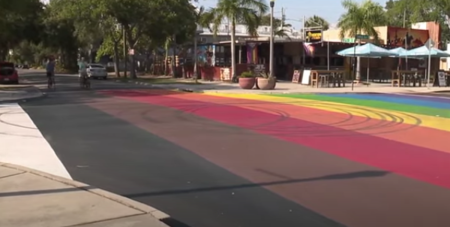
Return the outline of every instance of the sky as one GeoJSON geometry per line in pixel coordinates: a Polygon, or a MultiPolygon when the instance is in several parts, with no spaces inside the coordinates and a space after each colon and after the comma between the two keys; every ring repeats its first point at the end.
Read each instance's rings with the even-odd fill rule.
{"type": "MultiPolygon", "coordinates": [[[[321,16],[331,24],[336,24],[339,18],[345,11],[341,5],[341,0],[275,0],[274,14],[276,18],[277,17],[281,18],[281,8],[284,8],[287,20],[286,23],[292,24],[295,29],[300,29],[302,26],[302,22],[300,21],[304,16],[307,18],[311,16],[316,15],[321,16]]],[[[203,5],[205,8],[214,7],[218,0],[199,0],[199,5],[203,5]]],[[[384,7],[387,0],[373,0],[371,1],[379,3],[384,7]]],[[[362,2],[365,0],[353,0],[356,2],[362,2]]]]}
{"type": "MultiPolygon", "coordinates": [[[[339,18],[345,11],[341,4],[341,0],[275,0],[275,4],[274,13],[275,17],[281,18],[282,12],[282,8],[284,8],[287,20],[286,23],[292,24],[295,29],[302,29],[302,23],[301,21],[303,17],[307,18],[314,15],[317,15],[322,17],[326,20],[332,25],[336,24],[339,18]]],[[[201,5],[207,8],[216,6],[217,0],[198,0],[198,5],[201,5]]],[[[384,7],[387,0],[373,0],[371,1],[379,3],[384,7]]],[[[366,0],[353,0],[360,3],[366,0]]],[[[50,0],[40,0],[43,2],[47,2],[50,0]]],[[[266,0],[267,2],[270,0],[266,0]]]]}

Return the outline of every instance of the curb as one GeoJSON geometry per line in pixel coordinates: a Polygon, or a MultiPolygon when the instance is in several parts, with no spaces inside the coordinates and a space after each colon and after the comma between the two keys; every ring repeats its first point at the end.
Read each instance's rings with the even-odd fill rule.
{"type": "Polygon", "coordinates": [[[35,95],[27,97],[18,98],[16,99],[0,100],[0,104],[10,103],[14,103],[22,101],[22,102],[26,102],[30,100],[34,100],[42,98],[48,96],[39,89],[33,86],[23,87],[25,88],[32,88],[36,90],[37,95],[35,95]]]}
{"type": "Polygon", "coordinates": [[[91,186],[80,182],[64,178],[40,171],[17,165],[5,163],[0,162],[0,166],[10,168],[21,171],[36,175],[42,177],[65,184],[76,188],[82,190],[92,193],[96,195],[113,201],[119,203],[123,205],[140,211],[144,214],[149,214],[160,221],[165,219],[169,219],[170,217],[169,215],[157,209],[147,205],[127,198],[101,189],[95,188],[91,188],[91,186]]]}
{"type": "Polygon", "coordinates": [[[114,80],[114,82],[121,83],[133,83],[137,85],[142,85],[146,86],[153,87],[155,86],[149,83],[134,81],[126,81],[116,80],[118,79],[114,80]]]}
{"type": "Polygon", "coordinates": [[[174,86],[162,86],[154,85],[150,83],[134,81],[126,81],[114,80],[114,82],[119,83],[132,83],[138,85],[142,85],[155,88],[159,88],[163,89],[172,90],[183,92],[198,93],[205,93],[204,90],[197,90],[181,88],[174,86]]]}
{"type": "MultiPolygon", "coordinates": [[[[356,89],[353,91],[340,91],[320,92],[314,91],[302,92],[294,91],[290,92],[282,91],[270,91],[259,93],[250,93],[253,94],[263,95],[282,94],[315,94],[320,93],[339,94],[370,93],[388,94],[397,93],[404,93],[408,94],[421,93],[431,93],[450,92],[450,88],[448,91],[435,91],[431,90],[421,91],[408,90],[400,92],[387,92],[365,91],[357,91],[356,89]]],[[[183,92],[195,93],[210,94],[248,94],[246,93],[238,93],[222,91],[212,90],[200,90],[194,89],[182,88],[175,86],[170,86],[172,85],[166,86],[156,85],[144,82],[132,81],[122,81],[117,79],[113,82],[122,83],[129,83],[138,85],[142,85],[150,87],[176,91],[183,92]]]]}

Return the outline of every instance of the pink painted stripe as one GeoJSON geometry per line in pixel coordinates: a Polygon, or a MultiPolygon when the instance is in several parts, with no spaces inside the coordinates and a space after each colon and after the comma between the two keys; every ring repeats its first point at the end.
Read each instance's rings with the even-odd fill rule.
{"type": "MultiPolygon", "coordinates": [[[[450,188],[450,154],[376,137],[338,128],[297,119],[287,118],[272,114],[231,106],[174,98],[173,96],[125,91],[121,92],[107,92],[110,94],[137,101],[168,107],[187,112],[209,119],[240,127],[288,141],[310,147],[358,162],[377,167],[385,170],[441,186],[450,188]]],[[[271,102],[266,104],[270,108],[271,102]]]]}

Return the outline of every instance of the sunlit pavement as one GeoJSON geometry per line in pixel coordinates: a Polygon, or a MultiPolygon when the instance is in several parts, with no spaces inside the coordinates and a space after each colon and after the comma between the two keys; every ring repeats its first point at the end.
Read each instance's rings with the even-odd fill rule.
{"type": "MultiPolygon", "coordinates": [[[[153,206],[169,214],[177,220],[180,226],[204,227],[239,226],[246,227],[301,226],[398,227],[449,226],[450,192],[450,148],[446,142],[449,137],[450,100],[436,97],[386,94],[305,94],[294,95],[200,94],[151,89],[146,89],[142,86],[103,81],[94,81],[92,90],[80,90],[76,77],[59,76],[55,90],[46,91],[47,97],[21,105],[51,146],[72,178],[125,196],[153,206]]],[[[43,84],[41,75],[29,75],[27,81],[31,84],[43,84]]]]}

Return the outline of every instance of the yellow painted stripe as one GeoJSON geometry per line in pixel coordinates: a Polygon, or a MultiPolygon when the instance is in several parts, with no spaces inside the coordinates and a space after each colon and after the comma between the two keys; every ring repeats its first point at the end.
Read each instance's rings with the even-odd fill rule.
{"type": "Polygon", "coordinates": [[[355,116],[368,117],[374,119],[392,121],[403,121],[404,124],[419,125],[422,127],[427,127],[450,132],[450,119],[438,117],[415,114],[404,112],[400,112],[381,109],[366,107],[360,107],[353,105],[331,102],[305,99],[293,98],[279,97],[255,94],[229,94],[209,93],[204,95],[234,98],[263,101],[281,103],[318,109],[333,112],[346,114],[350,113],[355,116]]]}

